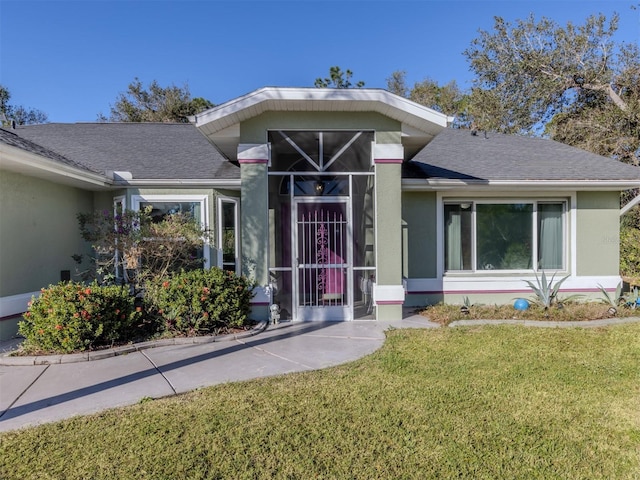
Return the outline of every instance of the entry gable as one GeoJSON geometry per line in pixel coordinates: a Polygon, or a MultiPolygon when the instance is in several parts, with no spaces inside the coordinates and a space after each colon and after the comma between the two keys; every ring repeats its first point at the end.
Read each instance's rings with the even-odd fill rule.
{"type": "Polygon", "coordinates": [[[410,147],[407,151],[407,159],[420,148],[427,144],[454,119],[441,113],[381,89],[283,88],[265,87],[196,115],[190,118],[197,128],[231,160],[235,160],[240,139],[239,124],[268,111],[295,112],[374,112],[391,118],[401,123],[403,143],[410,147]]]}

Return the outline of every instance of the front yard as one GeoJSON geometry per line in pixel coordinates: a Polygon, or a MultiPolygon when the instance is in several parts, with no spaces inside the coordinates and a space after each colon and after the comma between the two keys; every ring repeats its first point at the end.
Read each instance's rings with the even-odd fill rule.
{"type": "Polygon", "coordinates": [[[516,478],[638,478],[640,440],[640,324],[594,329],[531,329],[509,326],[402,331],[391,331],[382,350],[353,364],[325,370],[218,386],[100,414],[0,435],[0,479],[88,478],[158,479],[163,478],[516,478]]]}

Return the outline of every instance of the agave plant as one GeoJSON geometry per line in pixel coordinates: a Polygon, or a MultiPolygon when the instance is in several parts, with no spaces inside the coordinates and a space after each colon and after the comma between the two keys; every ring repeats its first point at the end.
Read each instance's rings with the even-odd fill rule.
{"type": "Polygon", "coordinates": [[[602,285],[598,284],[598,287],[603,294],[603,298],[600,298],[602,302],[607,304],[614,308],[618,307],[622,298],[622,287],[623,285],[621,281],[616,288],[615,295],[613,298],[602,285]]]}
{"type": "Polygon", "coordinates": [[[555,272],[547,283],[547,278],[545,273],[543,270],[541,277],[538,277],[537,273],[534,272],[536,279],[536,284],[530,281],[526,280],[525,281],[537,296],[531,300],[547,309],[552,306],[555,301],[556,303],[559,290],[562,283],[569,278],[569,275],[557,281],[554,286],[553,282],[555,277],[555,272]]]}

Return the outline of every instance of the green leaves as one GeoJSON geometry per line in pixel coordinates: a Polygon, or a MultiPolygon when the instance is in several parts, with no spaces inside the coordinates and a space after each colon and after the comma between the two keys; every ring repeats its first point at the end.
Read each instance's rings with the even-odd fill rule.
{"type": "Polygon", "coordinates": [[[613,298],[606,289],[602,285],[598,284],[598,287],[603,295],[602,301],[612,307],[617,308],[619,304],[622,297],[622,281],[617,286],[614,296],[613,298]]]}
{"type": "Polygon", "coordinates": [[[77,215],[82,238],[91,243],[96,253],[95,263],[97,275],[104,283],[117,277],[116,272],[131,274],[134,278],[128,276],[124,279],[129,283],[143,283],[146,279],[161,277],[171,272],[203,267],[203,257],[197,253],[202,250],[209,232],[204,230],[197,220],[183,213],[175,213],[164,216],[160,221],[154,222],[150,214],[152,208],[148,207],[140,211],[127,210],[114,212],[106,210],[77,215]]]}
{"type": "Polygon", "coordinates": [[[555,276],[555,272],[547,283],[547,278],[545,272],[543,271],[540,279],[535,271],[536,283],[526,280],[525,281],[536,295],[532,300],[547,309],[553,305],[556,301],[561,284],[571,276],[569,274],[554,284],[553,283],[555,276]]]}
{"type": "MultiPolygon", "coordinates": [[[[111,115],[108,120],[118,122],[167,122],[188,123],[188,117],[214,107],[213,103],[201,97],[192,98],[187,84],[181,87],[172,84],[166,87],[162,87],[154,79],[146,89],[137,77],[128,86],[127,92],[121,94],[117,97],[115,105],[111,107],[111,115]]],[[[106,121],[105,117],[99,115],[100,119],[106,121]]]]}
{"type": "Polygon", "coordinates": [[[133,297],[129,296],[128,289],[120,286],[101,286],[96,283],[87,286],[81,283],[62,282],[42,290],[39,298],[33,298],[19,325],[20,334],[26,338],[24,345],[26,351],[69,353],[128,339],[132,339],[136,326],[141,319],[141,313],[136,310],[133,297]]]}
{"type": "Polygon", "coordinates": [[[358,81],[354,86],[351,82],[351,78],[354,73],[350,70],[342,71],[339,66],[332,66],[329,70],[329,77],[323,78],[317,78],[314,83],[314,86],[318,88],[336,88],[340,89],[345,88],[353,88],[351,87],[361,88],[365,86],[365,81],[358,81]]]}
{"type": "Polygon", "coordinates": [[[476,75],[469,111],[479,128],[511,133],[538,133],[547,124],[547,131],[554,139],[604,155],[613,156],[638,164],[637,153],[640,141],[638,133],[639,85],[638,81],[640,54],[637,45],[615,44],[612,38],[618,27],[618,15],[608,20],[602,15],[591,15],[580,25],[568,24],[564,27],[544,17],[538,21],[532,16],[511,24],[496,16],[493,31],[482,31],[464,53],[476,75]]]}
{"type": "Polygon", "coordinates": [[[240,327],[244,325],[250,312],[250,301],[253,296],[253,283],[246,278],[218,268],[207,270],[200,269],[188,272],[183,272],[148,282],[146,286],[145,300],[149,314],[157,316],[161,320],[162,328],[168,331],[185,335],[210,334],[232,327],[240,327]]]}

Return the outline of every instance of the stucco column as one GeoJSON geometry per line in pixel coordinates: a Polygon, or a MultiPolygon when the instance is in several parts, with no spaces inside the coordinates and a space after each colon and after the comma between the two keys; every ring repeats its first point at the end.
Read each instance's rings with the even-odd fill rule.
{"type": "Polygon", "coordinates": [[[402,243],[401,220],[402,216],[401,201],[401,168],[404,156],[403,146],[399,144],[376,144],[374,151],[375,176],[376,218],[376,260],[377,272],[376,283],[373,293],[377,319],[382,320],[401,319],[405,293],[402,281],[402,243]]]}
{"type": "Polygon", "coordinates": [[[240,165],[242,186],[241,191],[241,254],[242,274],[256,281],[257,285],[252,303],[252,316],[256,319],[266,319],[268,315],[269,298],[265,289],[268,282],[268,244],[267,240],[269,231],[268,216],[268,144],[239,144],[238,149],[238,160],[240,165]]]}

